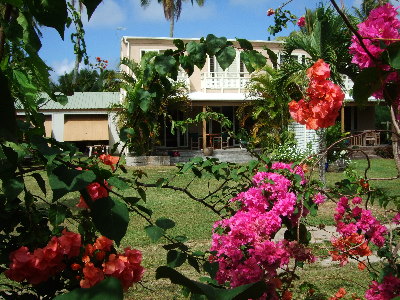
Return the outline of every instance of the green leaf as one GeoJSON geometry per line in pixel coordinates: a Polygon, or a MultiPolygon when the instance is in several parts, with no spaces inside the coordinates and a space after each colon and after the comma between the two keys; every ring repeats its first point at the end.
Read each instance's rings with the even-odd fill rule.
{"type": "Polygon", "coordinates": [[[95,201],[90,205],[91,213],[92,218],[96,228],[100,231],[100,233],[110,239],[114,240],[117,245],[119,246],[121,239],[125,236],[127,229],[129,221],[129,212],[127,207],[125,204],[111,198],[107,197],[108,198],[102,198],[95,201]]]}
{"type": "Polygon", "coordinates": [[[30,11],[37,21],[42,25],[49,27],[55,28],[59,33],[62,39],[64,36],[64,31],[68,16],[67,6],[65,0],[59,0],[55,1],[47,0],[40,1],[26,1],[30,9],[30,11]]]}
{"type": "Polygon", "coordinates": [[[165,278],[170,279],[172,283],[181,285],[189,289],[192,293],[201,295],[205,295],[208,299],[219,300],[243,299],[258,298],[265,292],[266,286],[264,282],[259,282],[240,286],[236,288],[230,289],[219,288],[199,282],[194,281],[189,279],[177,271],[172,268],[166,266],[162,266],[156,269],[156,279],[165,278]]]}
{"type": "Polygon", "coordinates": [[[364,103],[364,104],[368,102],[368,98],[377,90],[381,88],[381,84],[384,80],[384,76],[382,70],[376,67],[368,68],[362,70],[359,74],[354,82],[353,91],[353,96],[354,100],[358,103],[364,103]]]}
{"type": "Polygon", "coordinates": [[[179,50],[183,50],[185,49],[185,45],[183,41],[180,39],[175,39],[174,38],[173,43],[177,48],[179,50]]]}
{"type": "Polygon", "coordinates": [[[63,223],[66,217],[68,212],[68,208],[66,206],[58,204],[54,204],[50,206],[49,211],[49,219],[52,225],[55,227],[63,223]]]}
{"type": "Polygon", "coordinates": [[[15,199],[24,189],[24,182],[22,178],[20,177],[16,177],[18,178],[11,178],[3,179],[2,184],[4,193],[7,198],[11,200],[15,199]]]}
{"type": "Polygon", "coordinates": [[[223,70],[227,69],[232,63],[235,60],[236,56],[236,50],[232,47],[227,47],[222,49],[216,54],[216,58],[219,64],[223,70]]]}
{"type": "Polygon", "coordinates": [[[134,135],[135,131],[133,128],[127,128],[125,127],[121,129],[120,132],[119,136],[121,141],[125,143],[130,137],[134,135]]]}
{"type": "Polygon", "coordinates": [[[120,190],[125,190],[129,188],[130,186],[123,180],[115,176],[108,178],[107,180],[110,185],[119,189],[120,190]]]}
{"type": "Polygon", "coordinates": [[[278,56],[275,52],[270,49],[266,47],[263,48],[266,50],[270,60],[272,63],[274,68],[277,68],[278,66],[278,56]]]}
{"type": "Polygon", "coordinates": [[[42,174],[37,173],[33,173],[31,176],[35,179],[38,184],[39,188],[41,189],[42,193],[46,195],[46,185],[44,180],[41,175],[42,174]]]}
{"type": "Polygon", "coordinates": [[[88,16],[88,19],[90,19],[93,13],[97,7],[102,1],[103,0],[81,0],[81,1],[86,7],[87,12],[88,16]]]}
{"type": "Polygon", "coordinates": [[[13,70],[13,76],[14,78],[27,94],[28,93],[34,94],[37,92],[37,88],[32,84],[26,75],[22,72],[17,70],[13,70]]]}
{"type": "Polygon", "coordinates": [[[240,52],[240,58],[241,62],[243,62],[248,72],[251,73],[255,71],[255,69],[253,67],[248,54],[247,52],[240,52]]]}
{"type": "Polygon", "coordinates": [[[260,53],[254,50],[249,50],[251,51],[246,51],[248,58],[252,67],[256,70],[258,70],[262,68],[266,65],[267,61],[266,57],[265,57],[260,53]]]}
{"type": "Polygon", "coordinates": [[[0,145],[0,178],[10,178],[14,176],[14,172],[16,171],[17,167],[18,154],[12,149],[4,145],[0,145]]]}
{"type": "Polygon", "coordinates": [[[166,218],[163,217],[158,219],[157,218],[156,225],[159,227],[166,230],[169,229],[173,228],[175,226],[175,222],[173,220],[166,218]]]}
{"type": "Polygon", "coordinates": [[[140,196],[143,200],[145,203],[146,201],[146,193],[143,189],[139,187],[137,190],[140,196]]]}
{"type": "Polygon", "coordinates": [[[163,229],[157,226],[151,225],[149,225],[145,227],[145,230],[147,234],[150,238],[152,242],[156,242],[162,237],[165,232],[163,229]]]}
{"type": "Polygon", "coordinates": [[[187,257],[186,253],[181,252],[176,250],[169,250],[167,254],[167,265],[170,267],[175,268],[179,267],[185,262],[187,257]]]}
{"type": "Polygon", "coordinates": [[[217,273],[219,268],[219,264],[216,262],[210,263],[212,262],[206,261],[203,265],[204,270],[209,274],[212,279],[215,279],[217,273]]]}
{"type": "Polygon", "coordinates": [[[57,102],[64,106],[68,103],[68,97],[65,95],[56,95],[56,97],[55,98],[57,102]]]}
{"type": "Polygon", "coordinates": [[[152,101],[152,98],[156,96],[155,93],[149,93],[149,92],[142,89],[141,88],[138,92],[140,104],[139,105],[141,109],[145,112],[147,112],[148,111],[152,101]]]}
{"type": "Polygon", "coordinates": [[[206,60],[206,47],[204,44],[200,44],[193,41],[190,41],[186,46],[186,50],[192,62],[200,69],[204,67],[206,60]]]}
{"type": "Polygon", "coordinates": [[[161,76],[164,76],[168,74],[171,74],[177,67],[175,58],[171,56],[161,55],[157,55],[159,56],[156,56],[154,61],[155,69],[161,76]]]}
{"type": "Polygon", "coordinates": [[[66,194],[70,192],[77,191],[84,189],[88,185],[96,180],[96,177],[93,171],[85,171],[70,169],[63,165],[60,165],[53,170],[48,172],[48,177],[50,185],[53,191],[53,201],[57,200],[66,194]]]}
{"type": "Polygon", "coordinates": [[[400,69],[400,42],[395,42],[387,47],[385,51],[382,53],[382,57],[386,63],[387,63],[391,66],[396,69],[400,69]]]}
{"type": "Polygon", "coordinates": [[[23,1],[21,0],[5,0],[1,1],[12,5],[16,7],[21,7],[23,5],[23,1]]]}
{"type": "Polygon", "coordinates": [[[94,286],[90,288],[82,288],[76,289],[68,293],[55,297],[54,300],[105,300],[103,299],[112,300],[123,300],[123,291],[121,283],[117,278],[112,277],[108,277],[108,278],[102,281],[94,286]]]}
{"type": "Polygon", "coordinates": [[[240,47],[244,50],[253,50],[253,46],[252,45],[248,40],[244,39],[236,38],[236,39],[239,43],[240,47]]]}
{"type": "Polygon", "coordinates": [[[221,37],[219,38],[212,34],[208,34],[206,38],[206,50],[208,55],[213,56],[224,47],[226,47],[227,41],[228,40],[224,37],[221,37]]]}
{"type": "Polygon", "coordinates": [[[181,65],[181,66],[190,77],[193,74],[194,70],[194,64],[189,56],[180,56],[179,58],[179,62],[181,65]]]}

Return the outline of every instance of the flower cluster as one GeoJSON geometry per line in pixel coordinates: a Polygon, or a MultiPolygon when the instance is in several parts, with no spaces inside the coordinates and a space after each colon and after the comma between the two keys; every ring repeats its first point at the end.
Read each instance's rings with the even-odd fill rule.
{"type": "MultiPolygon", "coordinates": [[[[352,62],[358,65],[362,69],[370,67],[378,67],[386,71],[390,71],[390,66],[381,63],[379,59],[374,60],[373,58],[378,58],[384,52],[384,48],[400,39],[400,20],[397,18],[398,14],[397,9],[392,4],[388,3],[372,10],[366,20],[358,25],[358,33],[364,38],[363,43],[373,57],[367,54],[355,36],[352,37],[352,43],[349,49],[351,55],[353,55],[352,62]],[[387,45],[382,48],[382,44],[387,45]]],[[[384,81],[380,89],[374,92],[373,96],[379,99],[383,99],[384,97],[383,92],[384,84],[391,82],[399,83],[400,79],[397,72],[391,72],[384,81]]],[[[394,105],[400,108],[400,97],[394,100],[394,105]]],[[[396,119],[400,120],[399,114],[396,119]]]]}
{"type": "Polygon", "coordinates": [[[101,154],[99,157],[100,161],[105,164],[110,166],[113,171],[115,170],[114,164],[115,166],[119,161],[119,157],[117,156],[112,156],[109,154],[101,154]]]}
{"type": "MultiPolygon", "coordinates": [[[[393,7],[390,3],[384,5],[373,9],[366,20],[358,25],[358,33],[364,38],[363,41],[369,52],[377,59],[384,50],[381,46],[382,41],[386,46],[396,41],[392,39],[399,39],[400,35],[399,31],[400,27],[400,22],[397,18],[397,9],[393,7]]],[[[352,36],[352,43],[349,49],[351,54],[353,55],[352,62],[358,65],[361,69],[376,66],[376,62],[368,55],[360,44],[356,36],[352,36]]],[[[381,67],[386,68],[386,66],[382,66],[381,67]]]]}
{"type": "Polygon", "coordinates": [[[368,300],[388,300],[393,299],[400,296],[400,279],[392,275],[388,275],[383,278],[381,283],[376,282],[378,281],[373,281],[366,292],[365,297],[368,300]]]}
{"type": "Polygon", "coordinates": [[[53,237],[44,248],[37,248],[32,254],[28,248],[23,246],[14,251],[10,255],[10,264],[9,269],[5,271],[5,275],[10,279],[19,282],[26,281],[31,284],[38,284],[47,280],[51,277],[60,272],[66,268],[64,261],[65,257],[70,258],[78,256],[80,252],[81,242],[81,236],[78,234],[64,230],[61,237],[53,237]]]}
{"type": "Polygon", "coordinates": [[[370,210],[364,209],[360,207],[362,200],[360,197],[354,197],[350,202],[355,206],[351,209],[350,204],[348,197],[342,197],[337,204],[335,218],[337,230],[341,235],[342,237],[338,239],[333,239],[332,243],[336,250],[331,252],[333,260],[339,260],[342,265],[346,264],[349,256],[368,256],[372,254],[368,246],[370,241],[379,247],[383,246],[385,242],[385,236],[388,232],[387,228],[383,225],[372,215],[370,210]]]}
{"type": "Polygon", "coordinates": [[[299,18],[297,22],[297,25],[300,27],[304,27],[306,24],[306,20],[304,16],[303,16],[299,18]]]}
{"type": "MultiPolygon", "coordinates": [[[[90,197],[92,201],[95,201],[99,199],[108,197],[108,192],[107,188],[112,188],[108,186],[108,182],[104,179],[104,186],[97,182],[94,182],[90,184],[86,187],[86,190],[90,197]]],[[[88,209],[89,208],[82,195],[81,194],[79,202],[76,206],[80,208],[84,208],[88,209]]]]}
{"type": "Polygon", "coordinates": [[[125,248],[123,254],[116,254],[113,245],[113,241],[103,236],[99,237],[94,244],[87,244],[84,248],[81,242],[81,235],[64,230],[61,237],[53,237],[47,245],[43,248],[39,248],[30,253],[28,247],[22,247],[11,253],[10,258],[11,261],[9,269],[4,272],[9,279],[20,282],[26,281],[31,284],[35,285],[46,281],[51,277],[62,272],[69,267],[71,269],[65,274],[73,274],[75,280],[79,280],[79,285],[83,288],[88,288],[93,286],[108,276],[114,277],[120,280],[125,291],[135,283],[141,280],[145,268],[141,267],[142,256],[141,252],[135,249],[125,248]],[[79,258],[82,252],[83,256],[79,258]]]}
{"type": "Polygon", "coordinates": [[[289,110],[292,117],[294,119],[301,124],[305,124],[308,129],[316,129],[325,128],[334,125],[345,96],[340,87],[327,79],[330,77],[330,69],[328,64],[321,59],[319,59],[314,65],[307,70],[307,76],[309,79],[309,85],[306,92],[307,92],[308,99],[302,99],[297,102],[293,100],[289,104],[289,110]]]}
{"type": "Polygon", "coordinates": [[[91,244],[86,245],[84,254],[82,258],[82,265],[76,263],[70,266],[78,272],[78,278],[81,278],[80,285],[83,288],[88,288],[103,280],[105,276],[117,277],[120,281],[125,291],[135,283],[141,280],[144,270],[144,268],[140,265],[142,260],[142,256],[141,252],[135,249],[125,248],[123,254],[118,254],[112,253],[107,256],[107,255],[112,249],[113,241],[103,236],[100,236],[93,245],[91,244]]]}
{"type": "Polygon", "coordinates": [[[345,289],[343,288],[339,288],[339,289],[335,294],[334,296],[329,298],[329,300],[338,300],[343,298],[347,293],[345,289]]]}
{"type": "Polygon", "coordinates": [[[288,265],[291,257],[298,261],[313,262],[315,258],[307,248],[295,241],[289,241],[285,240],[277,241],[272,240],[277,232],[282,226],[284,218],[296,226],[302,210],[304,215],[309,212],[304,208],[300,209],[293,187],[292,181],[282,174],[289,173],[300,175],[303,179],[302,183],[305,183],[303,170],[300,166],[293,167],[289,164],[275,163],[268,172],[258,172],[253,178],[254,186],[234,198],[230,201],[239,204],[240,208],[232,217],[214,223],[211,250],[214,254],[210,259],[219,263],[219,269],[216,278],[220,284],[229,281],[231,287],[254,282],[264,279],[271,288],[271,292],[264,296],[275,300],[278,286],[275,284],[278,276],[277,269],[288,265]]]}
{"type": "Polygon", "coordinates": [[[104,60],[99,57],[96,57],[96,62],[94,66],[95,68],[99,68],[99,70],[105,70],[107,68],[108,64],[108,60],[104,60]]]}

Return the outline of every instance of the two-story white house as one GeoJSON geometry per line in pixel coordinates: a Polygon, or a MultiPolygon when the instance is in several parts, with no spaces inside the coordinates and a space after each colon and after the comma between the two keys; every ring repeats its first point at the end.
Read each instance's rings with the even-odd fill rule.
{"type": "MultiPolygon", "coordinates": [[[[233,131],[237,132],[241,127],[236,117],[236,109],[246,100],[246,85],[249,80],[250,75],[240,58],[240,53],[238,49],[235,61],[225,70],[220,67],[215,57],[208,57],[203,69],[195,68],[194,72],[189,78],[183,71],[177,79],[184,80],[187,84],[191,105],[189,115],[191,117],[208,108],[216,112],[222,113],[233,122],[233,131]]],[[[239,140],[226,139],[218,122],[210,121],[205,124],[192,125],[185,134],[172,135],[166,123],[160,135],[162,148],[179,148],[200,149],[203,137],[207,140],[207,145],[216,148],[241,146],[239,140]]],[[[174,49],[173,38],[132,37],[126,36],[121,39],[121,58],[127,57],[138,62],[145,53],[150,51],[161,52],[167,49],[174,49]]],[[[251,40],[253,48],[268,57],[267,52],[263,47],[268,47],[280,57],[283,45],[283,41],[271,41],[251,40]]],[[[300,125],[295,127],[299,137],[298,139],[301,147],[305,147],[308,142],[315,139],[315,132],[306,130],[300,125]]],[[[300,62],[304,61],[306,54],[302,49],[292,53],[300,62]]],[[[181,39],[186,43],[190,41],[199,41],[199,39],[181,39]]],[[[186,117],[178,113],[173,117],[180,118],[186,117]]],[[[230,40],[235,44],[240,45],[234,40],[230,40]]]]}

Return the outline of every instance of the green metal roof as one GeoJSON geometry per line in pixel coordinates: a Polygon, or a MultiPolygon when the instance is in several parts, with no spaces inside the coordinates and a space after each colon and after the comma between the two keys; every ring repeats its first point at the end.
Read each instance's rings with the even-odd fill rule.
{"type": "MultiPolygon", "coordinates": [[[[108,109],[111,105],[120,102],[120,92],[75,92],[73,96],[68,96],[68,103],[64,106],[59,103],[54,101],[50,99],[40,106],[40,110],[83,110],[104,109],[108,109]]],[[[47,98],[49,97],[45,96],[47,98]]]]}

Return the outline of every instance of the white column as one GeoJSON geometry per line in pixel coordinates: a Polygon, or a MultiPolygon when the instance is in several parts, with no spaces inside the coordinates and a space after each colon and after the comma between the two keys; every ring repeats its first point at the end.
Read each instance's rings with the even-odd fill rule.
{"type": "Polygon", "coordinates": [[[56,140],[60,142],[63,142],[64,140],[64,113],[58,112],[54,112],[52,115],[52,137],[56,140]]]}

